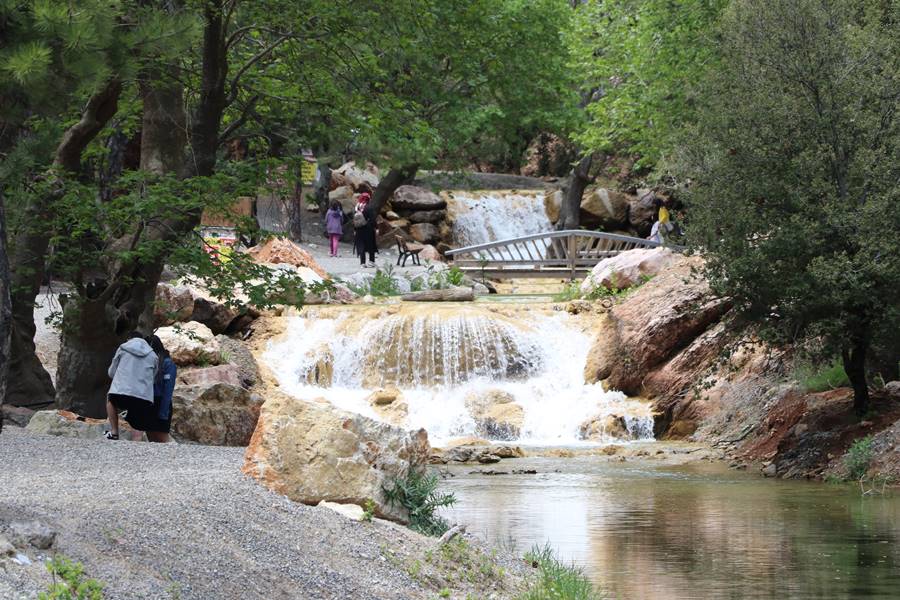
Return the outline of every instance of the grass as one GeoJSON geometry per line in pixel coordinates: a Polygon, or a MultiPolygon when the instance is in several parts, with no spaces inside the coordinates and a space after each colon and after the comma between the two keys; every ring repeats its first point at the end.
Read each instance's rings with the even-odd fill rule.
{"type": "Polygon", "coordinates": [[[847,452],[843,460],[848,480],[862,480],[867,474],[873,455],[873,440],[871,436],[867,436],[854,442],[847,452]]]}
{"type": "Polygon", "coordinates": [[[449,524],[437,514],[440,508],[450,506],[456,502],[455,496],[450,493],[443,493],[438,491],[439,479],[436,473],[410,471],[404,478],[395,478],[390,484],[384,488],[385,494],[389,502],[394,505],[400,505],[408,511],[410,520],[409,528],[423,534],[433,536],[440,536],[449,529],[449,524]]]}
{"type": "Polygon", "coordinates": [[[553,296],[554,302],[566,302],[579,299],[590,300],[599,300],[608,298],[615,299],[623,298],[637,289],[642,285],[652,279],[652,276],[642,275],[639,282],[632,286],[619,289],[615,286],[615,274],[612,278],[613,287],[609,287],[602,285],[598,285],[590,292],[586,294],[581,292],[581,281],[572,281],[565,285],[561,291],[553,296]]]}
{"type": "Polygon", "coordinates": [[[38,595],[39,600],[103,600],[103,585],[95,579],[85,578],[82,564],[60,556],[48,561],[46,566],[51,575],[53,580],[48,590],[38,595]]]}
{"type": "Polygon", "coordinates": [[[530,552],[526,554],[525,559],[538,569],[538,579],[526,592],[519,596],[519,600],[599,600],[604,597],[594,587],[581,570],[574,566],[565,564],[558,560],[549,545],[535,546],[530,552]]]}
{"type": "Polygon", "coordinates": [[[849,379],[839,359],[835,359],[829,363],[818,365],[810,363],[801,363],[795,366],[794,376],[805,391],[813,393],[826,391],[851,385],[849,379]]]}

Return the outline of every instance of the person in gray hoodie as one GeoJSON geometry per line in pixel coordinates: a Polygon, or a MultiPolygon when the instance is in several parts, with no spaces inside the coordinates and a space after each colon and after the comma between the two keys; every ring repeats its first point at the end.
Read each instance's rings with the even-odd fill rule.
{"type": "Polygon", "coordinates": [[[154,402],[154,383],[158,365],[158,358],[151,347],[139,333],[131,332],[128,340],[119,346],[109,367],[108,374],[112,380],[107,399],[107,413],[110,429],[106,433],[107,439],[119,439],[119,411],[127,411],[125,419],[136,429],[145,430],[142,426],[148,415],[155,415],[154,402]]]}

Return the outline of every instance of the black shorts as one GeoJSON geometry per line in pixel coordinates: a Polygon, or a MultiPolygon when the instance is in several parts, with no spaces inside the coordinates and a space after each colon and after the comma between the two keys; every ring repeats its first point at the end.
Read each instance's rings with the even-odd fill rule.
{"type": "Polygon", "coordinates": [[[124,418],[132,428],[142,431],[169,433],[171,426],[171,420],[160,420],[157,415],[158,408],[156,403],[128,395],[116,394],[109,394],[107,399],[120,411],[125,410],[127,412],[124,418]]]}

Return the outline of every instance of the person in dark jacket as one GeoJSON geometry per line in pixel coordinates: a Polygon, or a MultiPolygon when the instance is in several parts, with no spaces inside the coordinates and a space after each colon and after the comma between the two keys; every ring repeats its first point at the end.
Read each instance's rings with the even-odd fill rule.
{"type": "Polygon", "coordinates": [[[126,420],[134,426],[132,419],[140,421],[140,415],[153,414],[153,386],[158,367],[158,358],[150,346],[138,332],[132,332],[124,343],[118,347],[107,373],[112,380],[107,399],[107,414],[110,428],[106,433],[106,439],[118,440],[119,436],[119,411],[127,411],[126,420]]]}
{"type": "Polygon", "coordinates": [[[370,204],[371,195],[367,192],[362,192],[359,197],[353,216],[353,222],[355,234],[354,249],[360,260],[360,264],[364,267],[375,267],[376,240],[375,229],[375,216],[370,204]],[[366,254],[368,254],[369,261],[366,265],[366,254]]]}
{"type": "Polygon", "coordinates": [[[146,432],[150,442],[167,442],[171,441],[169,434],[171,427],[171,421],[173,409],[172,402],[177,373],[177,367],[159,337],[151,334],[146,340],[159,358],[159,363],[156,378],[154,382],[154,398],[155,418],[144,423],[147,427],[146,432]]]}

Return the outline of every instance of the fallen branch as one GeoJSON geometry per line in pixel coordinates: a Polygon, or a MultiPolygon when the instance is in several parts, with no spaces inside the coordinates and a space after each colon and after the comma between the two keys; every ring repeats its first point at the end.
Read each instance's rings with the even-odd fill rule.
{"type": "Polygon", "coordinates": [[[438,545],[442,546],[448,543],[458,535],[466,532],[466,526],[461,524],[457,524],[452,527],[441,536],[438,541],[438,545]]]}

